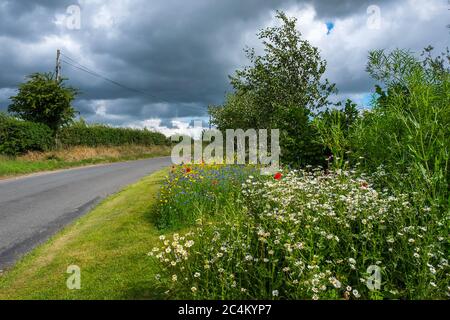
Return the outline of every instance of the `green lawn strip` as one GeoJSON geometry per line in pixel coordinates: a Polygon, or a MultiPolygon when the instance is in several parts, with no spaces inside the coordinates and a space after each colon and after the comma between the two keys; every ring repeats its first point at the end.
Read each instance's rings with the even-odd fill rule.
{"type": "Polygon", "coordinates": [[[11,269],[0,276],[0,299],[143,299],[161,298],[156,292],[155,275],[158,266],[147,254],[158,242],[159,233],[152,223],[152,210],[160,183],[168,171],[162,170],[142,180],[105,200],[92,211],[67,227],[51,239],[28,254],[11,269]],[[66,272],[69,265],[78,265],[81,270],[81,290],[67,290],[66,281],[69,276],[66,272]]]}
{"type": "Polygon", "coordinates": [[[0,179],[5,178],[34,173],[48,171],[92,165],[106,163],[112,163],[116,162],[137,160],[165,156],[169,153],[160,152],[162,153],[146,154],[135,156],[107,157],[87,159],[79,161],[69,162],[61,160],[30,161],[3,159],[0,158],[0,179]]]}

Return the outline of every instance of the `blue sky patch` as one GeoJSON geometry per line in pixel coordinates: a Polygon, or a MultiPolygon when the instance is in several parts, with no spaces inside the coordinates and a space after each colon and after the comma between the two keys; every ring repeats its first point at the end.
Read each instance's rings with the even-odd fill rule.
{"type": "Polygon", "coordinates": [[[334,28],[334,23],[332,22],[327,22],[325,23],[327,27],[327,35],[329,35],[334,28]]]}

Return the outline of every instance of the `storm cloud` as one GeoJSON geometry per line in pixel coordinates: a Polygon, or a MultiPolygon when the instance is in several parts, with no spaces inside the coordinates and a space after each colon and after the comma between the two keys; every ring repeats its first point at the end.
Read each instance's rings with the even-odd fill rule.
{"type": "Polygon", "coordinates": [[[56,49],[61,49],[63,56],[62,72],[71,85],[83,91],[74,104],[87,121],[126,126],[155,128],[167,133],[179,129],[185,133],[186,128],[179,122],[207,118],[207,105],[223,103],[225,93],[231,91],[227,76],[248,63],[242,50],[246,45],[260,49],[256,34],[260,29],[275,23],[275,10],[281,10],[298,18],[298,27],[305,38],[320,49],[328,64],[327,77],[338,85],[340,99],[351,98],[362,104],[366,102],[373,83],[364,71],[368,50],[380,48],[408,48],[416,52],[431,44],[441,51],[448,44],[449,33],[445,26],[450,22],[447,0],[348,1],[240,0],[195,0],[189,1],[171,0],[51,1],[0,1],[0,110],[8,109],[9,97],[28,73],[54,71],[56,49]],[[74,15],[73,5],[80,9],[80,29],[72,28],[70,22],[74,15]],[[119,86],[81,70],[84,66],[102,76],[120,83],[129,89],[119,86]],[[379,15],[379,25],[373,26],[373,19],[379,15]]]}

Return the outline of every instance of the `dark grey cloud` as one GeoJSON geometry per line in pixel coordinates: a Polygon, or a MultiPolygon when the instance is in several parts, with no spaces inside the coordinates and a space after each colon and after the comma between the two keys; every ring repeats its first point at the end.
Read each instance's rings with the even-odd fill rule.
{"type": "Polygon", "coordinates": [[[381,7],[397,1],[389,0],[331,0],[327,1],[315,0],[307,1],[307,3],[311,4],[315,7],[318,17],[323,18],[333,19],[348,16],[356,13],[365,14],[368,7],[372,5],[376,5],[381,7]]]}
{"type": "Polygon", "coordinates": [[[0,2],[0,34],[3,36],[19,38],[23,40],[35,40],[41,38],[43,35],[58,31],[53,22],[53,16],[57,9],[65,8],[74,2],[63,0],[62,1],[56,0],[25,1],[17,0],[4,0],[0,2]]]}
{"type": "MultiPolygon", "coordinates": [[[[256,45],[255,32],[269,23],[277,9],[286,10],[311,6],[315,9],[314,21],[310,23],[300,19],[300,26],[314,29],[328,21],[336,22],[336,26],[328,38],[321,38],[311,42],[319,46],[328,61],[329,69],[327,75],[336,82],[342,94],[365,94],[373,84],[364,71],[365,57],[367,50],[378,46],[389,47],[397,45],[409,46],[429,40],[431,44],[449,35],[444,26],[443,35],[437,35],[434,30],[442,21],[442,15],[433,20],[413,21],[419,13],[406,13],[400,10],[402,3],[411,3],[404,0],[390,1],[342,0],[338,1],[252,0],[228,0],[214,1],[206,0],[184,1],[177,0],[91,1],[64,0],[12,1],[0,0],[0,83],[0,111],[9,105],[5,96],[21,82],[26,74],[54,70],[55,50],[59,47],[65,55],[104,76],[119,82],[136,91],[127,90],[83,72],[67,64],[74,62],[64,56],[63,75],[69,78],[69,83],[83,91],[75,105],[83,117],[89,120],[121,125],[147,119],[161,119],[161,125],[171,128],[171,118],[205,118],[207,105],[221,103],[226,92],[230,90],[227,75],[246,63],[242,50],[245,45],[256,45]],[[417,40],[405,38],[400,31],[373,37],[373,42],[367,42],[357,29],[364,27],[367,7],[372,4],[379,5],[388,22],[398,14],[399,21],[394,21],[391,28],[395,28],[396,24],[411,25],[420,31],[417,40]],[[67,6],[79,3],[81,10],[81,30],[67,29],[61,16],[66,14],[67,6]],[[342,28],[356,34],[346,36],[342,28]]],[[[429,1],[436,5],[440,0],[429,1]]]]}

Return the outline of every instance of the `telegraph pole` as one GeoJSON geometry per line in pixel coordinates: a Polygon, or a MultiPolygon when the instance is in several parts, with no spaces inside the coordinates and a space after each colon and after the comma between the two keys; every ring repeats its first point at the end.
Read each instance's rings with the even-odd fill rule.
{"type": "Polygon", "coordinates": [[[61,70],[60,53],[60,49],[57,49],[56,62],[56,80],[58,83],[61,77],[61,70]]]}

